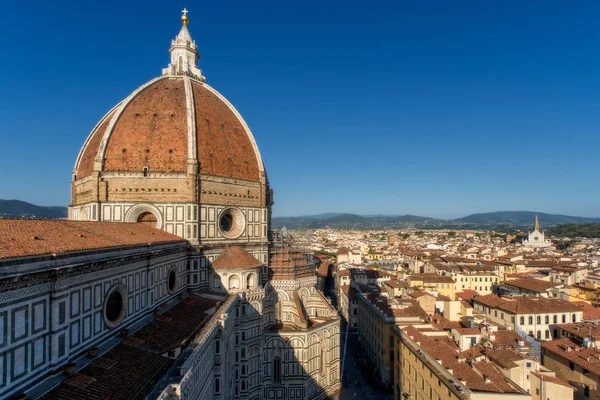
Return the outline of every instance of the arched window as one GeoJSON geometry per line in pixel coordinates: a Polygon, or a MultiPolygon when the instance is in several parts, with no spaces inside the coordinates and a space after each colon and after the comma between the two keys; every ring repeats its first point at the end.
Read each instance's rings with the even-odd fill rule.
{"type": "Polygon", "coordinates": [[[550,338],[550,332],[551,331],[547,330],[545,332],[545,338],[548,339],[550,338]]]}
{"type": "MultiPolygon", "coordinates": [[[[138,216],[137,221],[138,223],[142,223],[150,226],[155,227],[157,226],[157,218],[153,213],[149,212],[144,212],[138,216]]],[[[147,168],[146,171],[147,173],[147,168]]]]}
{"type": "Polygon", "coordinates": [[[213,280],[213,284],[214,288],[221,288],[221,281],[220,276],[215,274],[213,280]]]}
{"type": "Polygon", "coordinates": [[[231,275],[229,279],[229,289],[239,289],[240,287],[240,280],[238,275],[231,275]]]}
{"type": "Polygon", "coordinates": [[[557,315],[554,315],[553,318],[553,323],[557,324],[556,323],[558,322],[557,315]]]}
{"type": "Polygon", "coordinates": [[[537,339],[541,339],[541,335],[542,337],[541,332],[539,329],[537,332],[537,339]]]}
{"type": "Polygon", "coordinates": [[[558,331],[559,330],[555,329],[553,331],[553,338],[556,339],[558,338],[558,331]]]}
{"type": "Polygon", "coordinates": [[[246,390],[246,381],[244,380],[242,380],[241,386],[241,390],[244,391],[246,390]]]}
{"type": "Polygon", "coordinates": [[[525,323],[525,319],[522,315],[520,318],[520,325],[524,325],[525,323]]]}
{"type": "Polygon", "coordinates": [[[572,317],[572,321],[573,323],[577,322],[577,318],[576,314],[573,314],[572,317]]]}
{"type": "Polygon", "coordinates": [[[529,325],[532,325],[533,323],[533,316],[529,316],[529,325]]]}
{"type": "Polygon", "coordinates": [[[536,319],[537,320],[537,324],[541,324],[541,316],[538,315],[536,319]]]}
{"type": "Polygon", "coordinates": [[[241,370],[242,375],[245,375],[246,373],[246,366],[244,365],[242,365],[241,370]]]}
{"type": "Polygon", "coordinates": [[[249,289],[253,289],[255,286],[255,281],[254,274],[250,273],[252,274],[248,274],[247,278],[247,282],[246,288],[249,289]]]}
{"type": "Polygon", "coordinates": [[[547,314],[545,317],[545,324],[549,324],[550,322],[549,316],[547,314]]]}
{"type": "Polygon", "coordinates": [[[562,317],[562,322],[565,323],[566,323],[566,314],[563,314],[562,317]]]}
{"type": "Polygon", "coordinates": [[[279,384],[281,383],[281,360],[278,356],[273,359],[273,379],[274,383],[279,384]]]}

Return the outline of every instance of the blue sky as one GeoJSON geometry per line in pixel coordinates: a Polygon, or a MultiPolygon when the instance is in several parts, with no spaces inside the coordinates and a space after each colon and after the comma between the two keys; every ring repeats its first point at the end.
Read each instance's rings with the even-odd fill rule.
{"type": "Polygon", "coordinates": [[[190,9],[190,30],[201,51],[200,67],[210,83],[238,108],[255,135],[275,193],[274,215],[304,215],[325,212],[412,214],[440,217],[457,217],[477,212],[504,210],[528,210],[600,217],[599,151],[600,139],[600,2],[518,1],[484,2],[305,1],[301,2],[259,1],[126,1],[81,2],[32,0],[24,4],[4,2],[0,17],[0,198],[16,198],[44,205],[66,205],[69,201],[70,174],[78,151],[90,130],[106,111],[140,85],[159,74],[169,61],[168,46],[180,28],[180,8],[190,9]]]}

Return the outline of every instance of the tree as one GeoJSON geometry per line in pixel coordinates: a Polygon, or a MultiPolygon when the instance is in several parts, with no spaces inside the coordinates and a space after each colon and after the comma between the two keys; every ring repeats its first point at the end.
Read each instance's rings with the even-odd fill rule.
{"type": "Polygon", "coordinates": [[[448,232],[447,235],[448,237],[452,237],[452,238],[456,236],[456,232],[452,231],[448,232]]]}

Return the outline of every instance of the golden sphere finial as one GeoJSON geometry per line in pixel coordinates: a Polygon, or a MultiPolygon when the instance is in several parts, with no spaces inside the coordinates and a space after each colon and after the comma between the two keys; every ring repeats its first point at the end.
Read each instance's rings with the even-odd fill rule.
{"type": "Polygon", "coordinates": [[[183,24],[186,25],[188,24],[189,20],[187,16],[188,11],[185,7],[182,11],[183,14],[181,18],[183,24]]]}

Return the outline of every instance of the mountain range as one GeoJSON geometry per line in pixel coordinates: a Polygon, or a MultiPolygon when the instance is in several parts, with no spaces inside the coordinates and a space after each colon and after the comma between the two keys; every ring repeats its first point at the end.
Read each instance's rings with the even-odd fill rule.
{"type": "MultiPolygon", "coordinates": [[[[359,215],[347,213],[326,213],[315,215],[292,217],[273,217],[272,222],[273,227],[280,228],[284,226],[291,229],[317,229],[321,228],[346,229],[405,229],[409,228],[424,229],[489,229],[506,231],[519,229],[526,230],[533,230],[533,224],[536,214],[543,229],[564,224],[600,223],[600,218],[594,218],[571,216],[530,211],[499,211],[495,212],[473,214],[460,218],[447,220],[413,215],[359,215]]],[[[11,218],[33,218],[56,219],[67,217],[67,208],[58,206],[51,207],[41,206],[18,200],[0,200],[0,217],[11,218]]]]}
{"type": "Polygon", "coordinates": [[[530,211],[500,211],[495,212],[473,214],[465,217],[447,220],[411,215],[388,216],[384,215],[367,215],[363,216],[354,214],[334,213],[297,217],[273,217],[272,222],[273,227],[284,227],[294,229],[315,229],[328,227],[335,229],[405,229],[409,228],[426,229],[488,229],[505,231],[522,229],[527,230],[532,230],[536,214],[543,229],[562,224],[575,224],[600,222],[600,218],[594,218],[571,216],[530,211]]]}
{"type": "Polygon", "coordinates": [[[0,217],[11,218],[31,218],[54,219],[67,218],[67,207],[55,206],[39,206],[20,200],[0,200],[0,217]]]}

